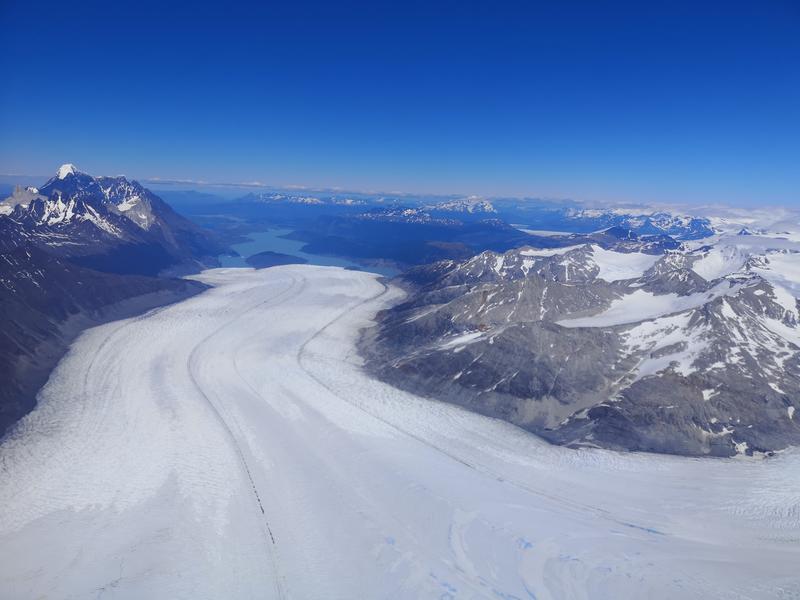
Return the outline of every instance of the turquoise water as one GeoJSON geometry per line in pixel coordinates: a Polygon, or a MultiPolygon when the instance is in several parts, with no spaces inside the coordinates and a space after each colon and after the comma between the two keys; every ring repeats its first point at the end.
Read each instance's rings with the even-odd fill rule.
{"type": "Polygon", "coordinates": [[[292,229],[274,229],[264,232],[257,232],[248,234],[249,240],[232,246],[241,256],[218,256],[222,267],[249,267],[245,260],[248,257],[261,252],[270,251],[277,252],[303,258],[311,264],[326,266],[348,267],[366,271],[379,273],[388,276],[398,275],[399,270],[388,267],[367,267],[344,258],[307,253],[302,251],[305,242],[280,237],[292,233],[292,229]]]}

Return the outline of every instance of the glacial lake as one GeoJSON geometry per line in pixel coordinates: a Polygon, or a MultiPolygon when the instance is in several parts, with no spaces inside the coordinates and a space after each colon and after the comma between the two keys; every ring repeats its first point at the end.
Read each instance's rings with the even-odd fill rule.
{"type": "Polygon", "coordinates": [[[346,258],[308,253],[302,250],[305,242],[281,237],[292,233],[292,229],[272,229],[267,231],[247,234],[248,240],[231,246],[241,256],[230,256],[222,255],[218,257],[222,267],[249,267],[245,259],[261,252],[270,251],[294,256],[305,259],[310,264],[325,266],[337,266],[378,273],[391,278],[401,272],[399,270],[387,266],[377,267],[361,265],[346,258]]]}

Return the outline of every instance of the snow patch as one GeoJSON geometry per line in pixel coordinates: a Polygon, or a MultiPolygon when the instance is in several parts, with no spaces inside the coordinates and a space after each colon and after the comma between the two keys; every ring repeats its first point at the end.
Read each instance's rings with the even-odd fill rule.
{"type": "Polygon", "coordinates": [[[662,256],[635,252],[629,253],[622,253],[604,249],[596,245],[592,245],[592,259],[599,268],[598,278],[611,282],[639,278],[659,260],[662,256]]]}
{"type": "Polygon", "coordinates": [[[462,347],[476,341],[484,335],[484,332],[478,331],[476,332],[471,332],[460,335],[450,339],[440,345],[440,349],[446,349],[462,347]]]}
{"type": "MultiPolygon", "coordinates": [[[[704,339],[705,329],[688,329],[690,314],[684,313],[641,323],[626,332],[624,338],[628,352],[645,355],[634,370],[637,379],[657,374],[669,368],[673,368],[678,373],[685,376],[693,372],[693,362],[708,346],[704,339]]],[[[706,397],[707,389],[702,394],[707,401],[711,396],[706,397]]]]}
{"type": "Polygon", "coordinates": [[[75,165],[67,163],[60,166],[58,170],[57,175],[58,179],[63,180],[69,175],[77,173],[78,171],[75,165]]]}
{"type": "Polygon", "coordinates": [[[571,251],[582,247],[582,245],[573,245],[564,247],[544,249],[537,249],[527,248],[520,251],[520,256],[533,257],[547,257],[561,255],[571,251]]]}
{"type": "Polygon", "coordinates": [[[724,280],[706,292],[682,296],[674,293],[658,295],[638,288],[633,292],[615,300],[611,304],[605,311],[593,316],[561,320],[558,324],[568,328],[583,327],[600,327],[621,325],[635,323],[665,315],[682,312],[699,307],[721,296],[734,295],[739,291],[741,285],[732,285],[724,280]]]}
{"type": "Polygon", "coordinates": [[[741,270],[750,254],[750,252],[735,245],[724,245],[722,246],[716,246],[703,253],[692,265],[692,270],[707,281],[711,281],[741,270]]]}
{"type": "Polygon", "coordinates": [[[124,201],[117,205],[117,209],[121,212],[126,212],[135,207],[136,207],[139,202],[140,198],[138,195],[134,195],[125,199],[124,201]]]}

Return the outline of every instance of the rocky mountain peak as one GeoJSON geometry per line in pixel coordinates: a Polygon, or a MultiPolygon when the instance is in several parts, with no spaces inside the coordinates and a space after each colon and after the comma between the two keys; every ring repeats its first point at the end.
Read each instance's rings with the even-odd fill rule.
{"type": "Polygon", "coordinates": [[[67,163],[60,166],[57,172],[57,178],[61,180],[65,179],[69,176],[79,172],[75,165],[67,163]]]}

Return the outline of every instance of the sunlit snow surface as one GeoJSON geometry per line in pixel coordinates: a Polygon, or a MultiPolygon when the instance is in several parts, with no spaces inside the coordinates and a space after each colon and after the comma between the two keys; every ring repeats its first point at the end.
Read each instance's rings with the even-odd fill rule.
{"type": "Polygon", "coordinates": [[[563,327],[600,327],[634,323],[699,307],[719,297],[727,295],[735,295],[741,287],[724,281],[707,291],[680,297],[675,293],[658,295],[640,289],[613,301],[607,309],[599,314],[589,317],[566,319],[557,322],[563,327]]]}
{"type": "Polygon", "coordinates": [[[325,267],[289,266],[257,271],[238,269],[208,271],[200,278],[218,286],[197,297],[147,315],[90,330],[80,338],[41,394],[39,407],[0,449],[0,591],[3,598],[570,598],[791,598],[800,594],[800,455],[794,450],[770,460],[709,460],[553,447],[507,424],[398,391],[362,375],[354,345],[358,329],[400,293],[384,287],[370,274],[325,267]]]}

